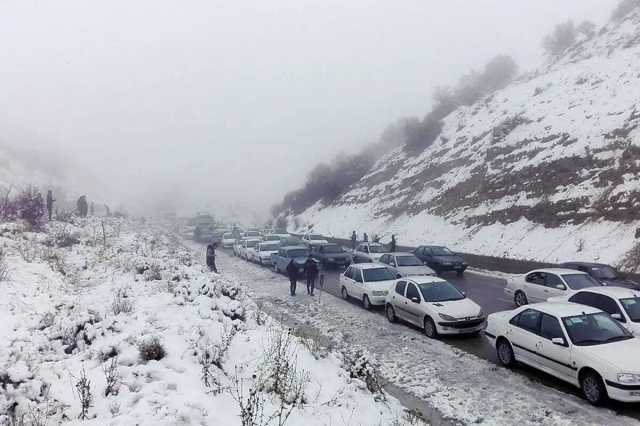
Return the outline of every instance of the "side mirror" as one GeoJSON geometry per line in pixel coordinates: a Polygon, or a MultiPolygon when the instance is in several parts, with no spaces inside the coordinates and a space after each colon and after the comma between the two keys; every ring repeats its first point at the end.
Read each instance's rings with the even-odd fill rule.
{"type": "Polygon", "coordinates": [[[397,279],[402,278],[402,274],[398,273],[397,272],[396,277],[397,279]]]}
{"type": "Polygon", "coordinates": [[[563,346],[567,346],[564,338],[556,337],[558,338],[552,338],[551,341],[554,345],[563,346]]]}
{"type": "Polygon", "coordinates": [[[411,301],[414,303],[418,304],[420,303],[420,299],[417,297],[413,297],[412,296],[411,301]]]}
{"type": "Polygon", "coordinates": [[[615,320],[620,321],[624,320],[623,319],[623,318],[621,314],[619,313],[615,313],[610,316],[615,320]]]}
{"type": "Polygon", "coordinates": [[[556,289],[562,290],[566,290],[566,287],[562,284],[558,284],[554,287],[556,287],[556,289]]]}
{"type": "Polygon", "coordinates": [[[391,261],[393,262],[390,262],[390,266],[396,267],[397,266],[395,262],[391,261]]]}

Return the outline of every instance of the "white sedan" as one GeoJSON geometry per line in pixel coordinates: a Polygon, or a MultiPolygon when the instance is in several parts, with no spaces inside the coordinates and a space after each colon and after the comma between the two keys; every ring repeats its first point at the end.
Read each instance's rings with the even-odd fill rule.
{"type": "Polygon", "coordinates": [[[354,264],[348,267],[339,279],[342,297],[347,300],[352,297],[361,301],[365,309],[370,309],[372,305],[384,305],[386,296],[391,286],[395,283],[396,273],[385,265],[373,263],[368,263],[364,264],[354,264]]]}
{"type": "Polygon", "coordinates": [[[485,335],[496,350],[500,362],[509,368],[518,361],[559,378],[581,389],[586,399],[597,406],[609,398],[625,402],[640,402],[640,365],[637,360],[640,353],[640,341],[606,313],[594,308],[578,304],[547,302],[518,308],[512,311],[500,312],[489,315],[485,335]]]}
{"type": "Polygon", "coordinates": [[[356,247],[356,248],[353,252],[353,263],[378,262],[383,254],[385,254],[387,251],[383,245],[379,243],[362,243],[356,247]]]}
{"type": "Polygon", "coordinates": [[[324,244],[328,244],[328,240],[325,239],[322,235],[316,234],[305,234],[302,238],[302,242],[308,246],[324,244]]]}
{"type": "Polygon", "coordinates": [[[251,257],[251,251],[255,250],[256,245],[261,242],[261,239],[255,238],[247,238],[242,240],[239,250],[239,257],[244,258],[242,259],[249,260],[251,257]]]}
{"type": "Polygon", "coordinates": [[[434,338],[441,334],[469,334],[478,333],[484,327],[485,319],[483,309],[454,286],[441,278],[430,276],[416,276],[399,279],[386,297],[386,315],[389,322],[394,322],[399,318],[422,328],[428,337],[434,338]]]}
{"type": "Polygon", "coordinates": [[[580,290],[591,287],[598,287],[602,285],[586,273],[570,269],[554,268],[534,270],[526,274],[515,276],[507,280],[507,284],[504,291],[506,296],[514,301],[517,307],[533,303],[546,302],[549,297],[569,296],[580,290]]]}
{"type": "Polygon", "coordinates": [[[590,306],[601,310],[607,313],[614,319],[621,323],[626,329],[636,336],[640,336],[640,291],[630,289],[621,287],[613,287],[604,286],[600,287],[594,287],[579,291],[568,297],[567,296],[550,298],[549,302],[570,302],[590,306]]]}
{"type": "Polygon", "coordinates": [[[223,234],[222,239],[222,247],[225,248],[231,248],[235,245],[236,239],[232,233],[227,232],[223,234]]]}
{"type": "Polygon", "coordinates": [[[258,243],[254,250],[250,251],[251,258],[249,260],[253,261],[262,265],[271,265],[271,255],[279,252],[280,246],[280,242],[266,241],[258,243]]]}

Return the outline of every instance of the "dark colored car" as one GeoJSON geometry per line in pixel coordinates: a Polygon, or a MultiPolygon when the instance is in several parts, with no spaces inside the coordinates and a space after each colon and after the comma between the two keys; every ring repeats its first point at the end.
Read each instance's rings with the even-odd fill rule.
{"type": "Polygon", "coordinates": [[[286,269],[292,259],[298,267],[298,272],[302,277],[305,272],[305,262],[307,261],[309,254],[309,249],[304,246],[289,246],[285,247],[281,247],[278,252],[271,255],[271,260],[275,273],[282,273],[286,275],[286,269]]]}
{"type": "Polygon", "coordinates": [[[311,256],[324,268],[333,266],[336,267],[346,267],[350,265],[352,261],[352,256],[339,245],[332,243],[327,244],[313,245],[311,247],[311,256]]]}
{"type": "Polygon", "coordinates": [[[422,261],[439,275],[443,273],[443,272],[452,271],[456,272],[458,276],[461,276],[467,268],[468,265],[461,256],[455,253],[443,246],[428,246],[420,246],[414,250],[413,254],[422,261]]]}
{"type": "Polygon", "coordinates": [[[608,286],[615,286],[633,289],[639,289],[640,285],[633,281],[629,280],[624,277],[615,269],[609,265],[589,262],[566,262],[560,265],[560,266],[564,268],[577,270],[585,272],[602,284],[608,286]]]}

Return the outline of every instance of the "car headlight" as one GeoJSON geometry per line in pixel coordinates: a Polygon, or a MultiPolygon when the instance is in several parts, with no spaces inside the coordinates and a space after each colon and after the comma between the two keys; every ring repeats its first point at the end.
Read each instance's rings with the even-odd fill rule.
{"type": "Polygon", "coordinates": [[[440,318],[446,321],[457,321],[458,319],[451,316],[445,314],[439,313],[440,318]]]}
{"type": "Polygon", "coordinates": [[[624,373],[620,373],[617,375],[618,381],[619,383],[626,384],[636,384],[640,383],[640,375],[638,374],[624,373]]]}

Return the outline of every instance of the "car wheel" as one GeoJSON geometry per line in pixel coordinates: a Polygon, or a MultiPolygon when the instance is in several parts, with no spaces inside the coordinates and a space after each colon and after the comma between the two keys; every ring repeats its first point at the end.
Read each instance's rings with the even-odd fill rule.
{"type": "Polygon", "coordinates": [[[347,291],[345,287],[342,287],[341,292],[342,298],[345,300],[349,300],[349,296],[347,291]]]}
{"type": "Polygon", "coordinates": [[[496,349],[498,358],[501,364],[505,366],[505,367],[509,367],[513,366],[515,362],[515,358],[514,353],[512,347],[506,339],[502,338],[498,340],[496,349]]]}
{"type": "Polygon", "coordinates": [[[520,307],[528,304],[528,300],[526,295],[525,293],[521,291],[517,291],[515,294],[514,299],[516,306],[520,307]]]}
{"type": "Polygon", "coordinates": [[[274,272],[278,274],[279,273],[279,269],[277,263],[275,263],[274,266],[274,272]]]}
{"type": "Polygon", "coordinates": [[[362,303],[363,303],[363,308],[366,310],[370,310],[371,308],[371,304],[369,299],[367,295],[364,295],[362,303]]]}
{"type": "Polygon", "coordinates": [[[582,391],[586,399],[593,405],[601,405],[606,400],[607,396],[606,389],[600,376],[595,371],[589,371],[581,375],[580,383],[582,391]]]}
{"type": "Polygon", "coordinates": [[[430,338],[436,338],[438,334],[437,329],[434,322],[433,321],[430,317],[426,317],[424,321],[424,331],[426,336],[430,338]]]}
{"type": "Polygon", "coordinates": [[[395,311],[392,305],[390,304],[388,304],[386,308],[386,316],[389,322],[393,323],[397,322],[397,318],[395,314],[395,311]]]}

